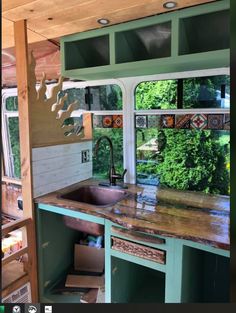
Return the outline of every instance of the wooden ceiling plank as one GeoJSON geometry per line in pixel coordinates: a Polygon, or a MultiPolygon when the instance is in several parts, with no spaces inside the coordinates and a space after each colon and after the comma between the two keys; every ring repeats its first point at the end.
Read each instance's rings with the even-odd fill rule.
{"type": "MultiPolygon", "coordinates": [[[[152,0],[146,0],[144,5],[142,0],[122,0],[113,2],[106,0],[66,0],[49,0],[54,2],[55,5],[48,6],[48,0],[36,0],[24,5],[21,7],[26,7],[30,10],[29,5],[35,4],[33,5],[40,4],[45,10],[45,4],[47,7],[47,13],[50,7],[54,15],[52,15],[53,20],[48,20],[49,15],[43,11],[46,15],[42,18],[30,18],[28,22],[28,26],[30,29],[28,32],[29,43],[40,41],[48,38],[52,39],[58,37],[93,29],[97,29],[102,27],[95,21],[102,16],[108,18],[111,22],[110,25],[124,22],[164,12],[162,5],[165,0],[156,1],[152,0]],[[61,11],[55,11],[56,4],[62,7],[66,6],[66,9],[61,11]],[[74,5],[68,9],[67,7],[69,6],[74,5]],[[78,7],[78,1],[80,4],[78,7]],[[107,14],[104,16],[104,12],[107,14]]],[[[3,17],[2,44],[2,48],[5,48],[14,46],[13,33],[11,21],[7,21],[3,17]]],[[[177,9],[215,1],[217,0],[179,0],[177,9]]],[[[10,0],[10,3],[20,3],[27,2],[27,0],[18,0],[14,1],[10,0]]],[[[16,11],[21,9],[17,6],[16,11]]],[[[3,0],[5,4],[7,0],[3,0]]],[[[24,10],[28,15],[27,10],[24,10]]]]}
{"type": "MultiPolygon", "coordinates": [[[[81,32],[93,29],[101,28],[96,21],[100,16],[94,16],[94,17],[81,20],[76,20],[65,23],[39,31],[48,38],[53,38],[62,36],[62,34],[67,35],[81,32]]],[[[148,5],[144,4],[141,6],[137,6],[130,9],[119,10],[112,13],[107,14],[106,16],[110,21],[110,26],[118,23],[125,22],[152,15],[159,13],[159,4],[156,2],[152,2],[154,3],[148,5]]],[[[192,4],[200,1],[198,0],[190,0],[192,1],[188,1],[189,6],[195,4],[192,4]]],[[[215,0],[210,0],[207,2],[211,2],[215,0]]],[[[204,0],[200,0],[202,2],[204,0]]]]}
{"type": "Polygon", "coordinates": [[[13,9],[21,6],[35,1],[36,0],[2,0],[2,12],[6,12],[5,11],[13,9]]]}
{"type": "MultiPolygon", "coordinates": [[[[14,42],[14,23],[4,18],[2,18],[2,49],[11,48],[9,47],[14,47],[15,43],[14,42]]],[[[30,43],[42,41],[46,39],[45,37],[41,35],[30,30],[29,29],[27,34],[28,36],[28,42],[30,43]]]]}
{"type": "MultiPolygon", "coordinates": [[[[56,10],[52,13],[53,12],[47,12],[47,15],[43,17],[29,19],[28,24],[30,28],[36,30],[40,30],[59,25],[76,20],[80,20],[87,19],[93,17],[106,17],[110,13],[120,10],[132,9],[138,5],[143,5],[143,0],[121,0],[112,2],[112,3],[106,0],[101,0],[98,5],[93,1],[82,6],[81,5],[75,6],[73,8],[66,8],[62,11],[63,10],[56,10]],[[52,18],[49,21],[50,16],[52,18]]],[[[159,9],[163,8],[162,4],[163,0],[159,2],[155,0],[146,0],[144,5],[148,6],[153,3],[156,3],[159,9]]]]}
{"type": "Polygon", "coordinates": [[[38,18],[42,16],[47,16],[49,17],[55,14],[53,13],[61,10],[62,14],[64,10],[72,10],[74,6],[81,6],[85,5],[85,6],[91,3],[93,3],[95,7],[96,5],[96,0],[71,0],[67,1],[63,0],[50,0],[50,7],[48,1],[49,0],[36,0],[34,1],[20,6],[14,9],[9,10],[5,11],[2,15],[6,18],[11,19],[9,20],[15,21],[23,19],[31,19],[38,18]]]}

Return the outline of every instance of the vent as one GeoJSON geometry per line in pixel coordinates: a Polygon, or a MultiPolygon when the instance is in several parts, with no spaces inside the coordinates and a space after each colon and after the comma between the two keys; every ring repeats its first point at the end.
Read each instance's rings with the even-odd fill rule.
{"type": "Polygon", "coordinates": [[[6,297],[2,299],[2,303],[31,303],[31,292],[30,283],[28,283],[24,285],[10,294],[6,297]]]}

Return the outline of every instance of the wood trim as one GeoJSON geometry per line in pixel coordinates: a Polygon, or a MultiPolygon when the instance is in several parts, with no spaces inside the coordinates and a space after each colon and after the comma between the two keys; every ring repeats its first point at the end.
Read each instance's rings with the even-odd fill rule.
{"type": "Polygon", "coordinates": [[[27,253],[28,253],[29,248],[27,247],[23,247],[25,248],[22,248],[12,254],[8,256],[3,258],[2,261],[2,265],[3,267],[6,263],[7,264],[16,259],[27,253]]]}
{"type": "Polygon", "coordinates": [[[148,234],[139,233],[131,230],[127,230],[113,226],[111,228],[111,232],[118,235],[124,236],[128,239],[151,243],[158,244],[165,244],[165,240],[163,239],[148,235],[148,234]]]}
{"type": "Polygon", "coordinates": [[[26,274],[25,275],[21,277],[15,281],[13,282],[5,288],[2,290],[1,294],[2,298],[4,298],[14,291],[22,286],[28,282],[29,282],[29,276],[30,275],[26,274]]]}
{"type": "Polygon", "coordinates": [[[8,223],[2,226],[2,237],[3,237],[9,233],[9,232],[13,231],[22,227],[24,227],[30,224],[31,220],[32,222],[31,218],[21,218],[23,219],[19,219],[15,221],[8,223]]]}
{"type": "Polygon", "coordinates": [[[27,228],[27,235],[29,252],[29,276],[31,285],[32,301],[34,303],[38,302],[38,281],[37,264],[36,241],[36,233],[35,228],[33,196],[32,166],[31,165],[32,161],[31,122],[30,118],[31,116],[31,100],[34,95],[34,90],[30,90],[30,77],[28,57],[27,28],[26,20],[21,20],[14,23],[15,52],[16,54],[16,72],[18,91],[19,115],[20,143],[21,167],[22,194],[23,204],[23,212],[25,217],[32,218],[32,223],[27,228]]]}
{"type": "Polygon", "coordinates": [[[145,259],[159,263],[164,264],[166,263],[166,252],[158,249],[153,248],[143,245],[135,243],[115,237],[111,236],[112,242],[112,249],[123,253],[132,255],[145,259]]]}
{"type": "Polygon", "coordinates": [[[22,185],[21,180],[5,176],[3,176],[2,179],[2,181],[8,184],[13,184],[21,186],[22,185]]]}

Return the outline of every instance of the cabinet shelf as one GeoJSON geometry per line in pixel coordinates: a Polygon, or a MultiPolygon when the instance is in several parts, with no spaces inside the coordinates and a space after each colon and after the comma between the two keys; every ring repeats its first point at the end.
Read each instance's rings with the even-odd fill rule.
{"type": "Polygon", "coordinates": [[[133,62],[137,61],[153,59],[166,57],[170,57],[171,53],[171,22],[167,22],[159,24],[125,31],[115,33],[115,40],[116,62],[118,64],[128,62],[133,62]]]}
{"type": "Polygon", "coordinates": [[[220,50],[229,48],[230,42],[229,15],[229,10],[224,10],[224,11],[209,13],[186,18],[180,19],[179,46],[179,55],[181,55],[204,52],[220,50]]]}
{"type": "Polygon", "coordinates": [[[63,37],[61,43],[62,76],[85,80],[125,77],[156,74],[172,72],[205,69],[229,66],[229,0],[225,0],[192,7],[183,10],[179,10],[142,19],[86,32],[63,37]]]}
{"type": "Polygon", "coordinates": [[[116,258],[112,256],[111,263],[112,270],[111,285],[112,295],[111,302],[114,303],[164,303],[165,299],[165,274],[147,267],[116,258]]]}
{"type": "Polygon", "coordinates": [[[65,43],[65,56],[66,54],[65,63],[65,70],[69,70],[77,68],[84,68],[102,66],[110,64],[109,57],[109,36],[107,35],[102,36],[73,41],[65,43]]]}

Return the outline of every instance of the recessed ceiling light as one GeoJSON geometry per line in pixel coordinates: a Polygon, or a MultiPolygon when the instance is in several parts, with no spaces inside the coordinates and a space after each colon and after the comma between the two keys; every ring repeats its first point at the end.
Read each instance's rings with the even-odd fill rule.
{"type": "Polygon", "coordinates": [[[165,2],[163,5],[164,8],[169,9],[175,8],[177,5],[177,3],[172,1],[167,1],[169,2],[165,2]]]}
{"type": "Polygon", "coordinates": [[[98,23],[102,25],[107,25],[111,22],[107,19],[105,18],[101,18],[97,20],[98,23]]]}

